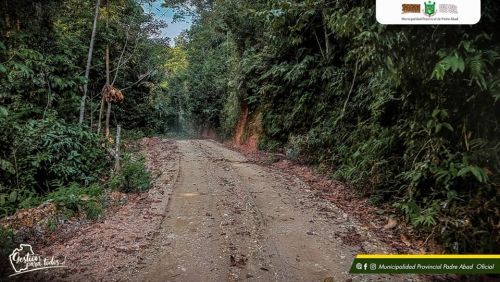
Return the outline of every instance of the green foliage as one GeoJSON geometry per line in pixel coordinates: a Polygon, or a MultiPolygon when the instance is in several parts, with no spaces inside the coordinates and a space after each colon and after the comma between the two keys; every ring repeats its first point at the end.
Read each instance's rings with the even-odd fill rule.
{"type": "Polygon", "coordinates": [[[146,137],[144,133],[140,130],[122,130],[121,133],[121,139],[124,140],[135,141],[139,141],[143,138],[146,137]]]}
{"type": "Polygon", "coordinates": [[[257,144],[257,148],[260,150],[264,151],[273,152],[277,151],[280,147],[280,143],[276,141],[272,140],[264,139],[266,138],[260,138],[257,144]]]}
{"type": "Polygon", "coordinates": [[[103,211],[101,201],[101,196],[103,193],[102,187],[98,184],[93,184],[87,187],[81,187],[76,183],[72,183],[67,187],[61,186],[46,196],[46,199],[55,203],[59,209],[69,216],[73,216],[80,213],[85,214],[86,218],[91,219],[95,219],[104,214],[103,211]]]}
{"type": "Polygon", "coordinates": [[[66,207],[69,212],[85,211],[90,219],[100,215],[100,205],[93,200],[84,201],[80,199],[95,184],[109,171],[111,161],[104,146],[105,140],[96,134],[101,97],[101,90],[105,80],[105,45],[109,46],[111,61],[111,78],[115,87],[123,90],[125,101],[112,107],[111,127],[121,122],[126,138],[136,139],[142,136],[168,132],[171,124],[168,118],[177,114],[165,96],[166,68],[180,68],[186,60],[169,60],[171,54],[167,45],[168,39],[153,38],[166,24],[143,10],[141,6],[133,0],[109,1],[109,29],[105,23],[105,8],[100,8],[89,80],[84,77],[96,1],[91,0],[77,1],[46,1],[34,5],[32,1],[3,2],[0,6],[5,15],[2,19],[0,34],[0,154],[0,217],[14,213],[19,208],[32,207],[41,203],[49,194],[66,207]],[[84,82],[88,87],[84,126],[76,126],[84,82]]]}
{"type": "MultiPolygon", "coordinates": [[[[437,224],[436,217],[440,212],[441,208],[438,201],[432,201],[427,208],[422,210],[417,204],[414,200],[409,200],[405,202],[398,202],[394,203],[394,207],[398,208],[405,215],[406,220],[410,222],[416,227],[420,225],[423,225],[428,227],[433,226],[437,224]]],[[[427,199],[424,199],[424,203],[427,202],[427,199]]]]}
{"type": "Polygon", "coordinates": [[[303,153],[307,151],[307,147],[306,147],[308,143],[307,137],[303,136],[290,136],[287,145],[286,154],[289,158],[294,159],[295,159],[302,155],[303,153]]]}
{"type": "Polygon", "coordinates": [[[223,132],[222,134],[224,139],[230,139],[234,134],[235,129],[240,118],[241,112],[239,98],[236,91],[231,91],[224,105],[223,112],[223,117],[221,125],[223,132]]]}
{"type": "Polygon", "coordinates": [[[52,187],[51,182],[56,181],[63,183],[77,182],[86,185],[95,182],[104,170],[107,164],[105,159],[101,157],[105,154],[105,149],[101,147],[102,139],[95,134],[90,133],[87,129],[72,125],[65,125],[63,121],[50,118],[43,121],[30,120],[24,123],[18,123],[16,117],[12,115],[12,119],[7,120],[1,127],[8,135],[0,136],[0,145],[8,155],[10,165],[7,169],[0,172],[4,180],[3,189],[11,195],[16,194],[16,196],[10,196],[10,203],[20,203],[31,195],[31,190],[41,193],[50,191],[52,187]]]}
{"type": "Polygon", "coordinates": [[[146,169],[145,164],[146,161],[144,155],[138,155],[133,158],[129,155],[124,155],[124,164],[120,172],[114,175],[110,183],[110,188],[112,189],[119,190],[126,193],[135,193],[149,189],[152,178],[151,172],[146,169]]]}
{"type": "MultiPolygon", "coordinates": [[[[392,203],[404,218],[424,232],[436,227],[443,231],[437,237],[445,244],[459,243],[462,252],[497,252],[500,203],[496,191],[500,183],[500,168],[497,156],[500,150],[500,116],[499,41],[500,32],[493,28],[500,13],[500,6],[492,0],[482,1],[484,14],[480,23],[472,26],[387,26],[376,23],[374,1],[255,1],[251,3],[237,0],[211,3],[211,9],[198,14],[196,25],[187,33],[188,67],[197,71],[183,71],[169,85],[169,91],[185,98],[185,108],[194,122],[211,121],[214,126],[221,126],[225,136],[232,136],[241,111],[260,112],[262,131],[257,145],[260,150],[275,151],[283,148],[290,158],[307,157],[309,162],[329,167],[333,177],[341,180],[372,199],[374,204],[392,203]],[[214,70],[214,66],[225,70],[206,76],[205,70],[214,70]],[[230,79],[226,82],[219,84],[220,78],[226,76],[230,79]]],[[[183,1],[167,1],[178,8],[183,1]]]]}
{"type": "MultiPolygon", "coordinates": [[[[4,226],[0,224],[0,256],[7,258],[12,252],[17,246],[18,248],[17,239],[13,231],[4,227],[4,226]]],[[[0,261],[0,268],[3,270],[3,269],[8,270],[6,269],[11,270],[11,265],[9,264],[9,260],[5,259],[0,261]]],[[[7,271],[2,271],[0,271],[2,274],[7,271]]]]}
{"type": "MultiPolygon", "coordinates": [[[[4,257],[8,257],[8,256],[16,246],[15,241],[15,236],[12,230],[6,228],[2,225],[0,225],[0,255],[4,257]]],[[[0,263],[0,265],[4,265],[2,264],[0,263]]]]}

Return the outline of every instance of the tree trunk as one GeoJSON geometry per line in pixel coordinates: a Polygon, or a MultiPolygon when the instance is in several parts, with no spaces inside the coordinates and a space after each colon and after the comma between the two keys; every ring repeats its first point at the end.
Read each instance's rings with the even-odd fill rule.
{"type": "MultiPolygon", "coordinates": [[[[106,44],[106,86],[110,86],[110,78],[109,53],[109,44],[106,44]]],[[[105,137],[108,138],[109,134],[109,123],[111,108],[111,104],[112,103],[108,102],[108,105],[106,117],[106,132],[105,137]]],[[[109,25],[109,0],[107,0],[106,3],[106,29],[108,29],[109,25]]]]}
{"type": "Polygon", "coordinates": [[[109,136],[109,123],[111,108],[111,104],[112,103],[108,102],[107,103],[108,108],[107,106],[106,121],[106,130],[105,137],[108,138],[109,136]]]}
{"type": "MultiPolygon", "coordinates": [[[[93,125],[94,127],[93,120],[93,116],[95,111],[92,108],[92,103],[90,106],[90,131],[93,132],[93,125]]],[[[91,95],[90,98],[92,102],[94,94],[94,93],[95,92],[91,91],[91,95]]]]}
{"type": "Polygon", "coordinates": [[[86,95],[87,97],[88,81],[91,64],[92,55],[95,38],[97,23],[98,16],[100,3],[100,0],[97,0],[97,3],[94,18],[93,26],[88,56],[85,74],[86,81],[83,87],[84,88],[84,92],[81,103],[80,108],[79,124],[81,125],[83,123],[85,107],[86,95]]]}
{"type": "Polygon", "coordinates": [[[329,42],[328,33],[327,20],[325,12],[325,9],[322,9],[323,27],[324,31],[325,43],[325,52],[327,60],[328,60],[329,56],[329,42]]]}
{"type": "Polygon", "coordinates": [[[103,95],[101,100],[100,107],[98,122],[97,134],[99,135],[101,130],[102,118],[103,109],[104,105],[105,98],[104,97],[104,93],[100,93],[103,95]]]}
{"type": "Polygon", "coordinates": [[[119,125],[117,125],[117,132],[115,146],[115,173],[118,173],[120,170],[120,146],[121,130],[121,126],[119,125]]]}

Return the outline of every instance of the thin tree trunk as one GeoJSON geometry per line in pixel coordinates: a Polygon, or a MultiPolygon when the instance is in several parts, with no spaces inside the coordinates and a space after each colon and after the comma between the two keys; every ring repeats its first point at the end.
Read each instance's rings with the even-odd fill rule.
{"type": "Polygon", "coordinates": [[[109,102],[107,102],[107,106],[106,121],[106,130],[105,137],[108,138],[109,136],[109,123],[111,108],[111,103],[109,102]]]}
{"type": "MultiPolygon", "coordinates": [[[[109,85],[110,83],[109,64],[109,43],[107,43],[106,46],[106,85],[109,85]]],[[[106,3],[106,32],[108,32],[109,26],[109,0],[107,0],[106,3]]]]}
{"type": "MultiPolygon", "coordinates": [[[[110,85],[109,56],[109,44],[106,44],[106,86],[110,85]]],[[[109,134],[109,123],[111,108],[111,103],[109,102],[108,101],[108,105],[106,117],[106,132],[105,137],[108,138],[109,134]]],[[[109,24],[109,0],[107,0],[106,3],[106,27],[108,30],[109,24]]]]}
{"type": "Polygon", "coordinates": [[[115,146],[115,173],[116,173],[120,171],[120,150],[121,126],[119,125],[117,125],[117,132],[115,146]]]}
{"type": "MultiPolygon", "coordinates": [[[[85,74],[86,81],[87,81],[88,81],[91,64],[92,55],[95,38],[97,23],[98,16],[100,3],[100,0],[97,0],[97,2],[94,19],[92,32],[90,44],[89,49],[87,64],[85,74]]],[[[85,107],[85,103],[87,94],[88,84],[89,83],[85,82],[84,87],[83,85],[84,91],[84,92],[81,103],[80,108],[79,124],[81,125],[83,123],[85,107]]]]}
{"type": "Polygon", "coordinates": [[[110,85],[109,68],[109,45],[106,45],[106,85],[110,85]]]}
{"type": "Polygon", "coordinates": [[[314,34],[320,50],[322,57],[325,58],[325,54],[323,50],[320,42],[316,32],[317,31],[313,30],[314,34]]]}
{"type": "Polygon", "coordinates": [[[124,55],[126,49],[128,44],[129,38],[130,26],[132,22],[135,18],[135,13],[134,16],[131,21],[131,23],[127,26],[126,33],[126,39],[122,52],[118,61],[117,66],[115,72],[114,78],[111,84],[114,85],[115,81],[116,81],[120,66],[124,64],[122,62],[124,55]]]}
{"type": "MultiPolygon", "coordinates": [[[[92,108],[92,104],[91,102],[90,109],[90,131],[93,132],[93,118],[94,110],[92,108]]],[[[92,102],[93,99],[93,93],[95,92],[91,91],[91,96],[90,98],[92,102]]]]}
{"type": "Polygon", "coordinates": [[[343,115],[344,115],[347,104],[353,89],[354,85],[358,70],[358,66],[359,58],[361,56],[358,56],[355,66],[355,70],[352,82],[350,89],[348,93],[348,95],[343,107],[342,114],[343,115]]]}
{"type": "Polygon", "coordinates": [[[325,52],[327,60],[328,60],[329,56],[329,41],[327,29],[327,20],[325,12],[325,9],[322,9],[323,25],[324,30],[325,44],[325,52]]]}
{"type": "MultiPolygon", "coordinates": [[[[107,102],[106,124],[106,132],[105,137],[108,138],[109,134],[109,123],[111,108],[111,103],[109,102],[107,102]]],[[[107,44],[106,49],[106,85],[109,85],[109,47],[107,44]]]]}
{"type": "Polygon", "coordinates": [[[104,106],[105,96],[104,98],[104,93],[101,94],[103,95],[101,100],[100,107],[98,123],[97,133],[99,136],[101,129],[103,108],[104,106]]]}

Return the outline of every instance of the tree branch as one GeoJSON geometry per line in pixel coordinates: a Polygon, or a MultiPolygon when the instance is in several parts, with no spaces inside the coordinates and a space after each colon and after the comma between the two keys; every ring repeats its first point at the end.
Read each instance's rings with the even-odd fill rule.
{"type": "Polygon", "coordinates": [[[145,78],[149,76],[152,72],[152,71],[156,69],[153,69],[151,70],[147,73],[141,76],[138,81],[137,81],[125,88],[121,89],[121,91],[128,89],[137,84],[145,78]]]}
{"type": "Polygon", "coordinates": [[[352,92],[354,85],[358,70],[358,68],[359,56],[360,58],[359,54],[358,56],[355,67],[355,71],[352,82],[351,87],[348,94],[347,98],[344,104],[343,111],[342,109],[342,114],[344,114],[347,104],[348,101],[352,92]]]}

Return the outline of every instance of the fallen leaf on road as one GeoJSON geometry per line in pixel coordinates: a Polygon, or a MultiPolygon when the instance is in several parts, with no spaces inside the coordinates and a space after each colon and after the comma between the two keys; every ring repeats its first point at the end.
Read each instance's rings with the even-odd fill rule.
{"type": "Polygon", "coordinates": [[[408,247],[412,245],[411,244],[407,238],[404,234],[401,234],[400,237],[401,241],[407,245],[408,247]]]}
{"type": "Polygon", "coordinates": [[[245,258],[241,257],[243,258],[240,258],[237,262],[237,264],[241,266],[246,264],[246,262],[245,258]]]}
{"type": "Polygon", "coordinates": [[[397,219],[391,218],[389,218],[388,223],[382,228],[387,229],[391,229],[397,226],[398,222],[397,223],[397,219]]]}

